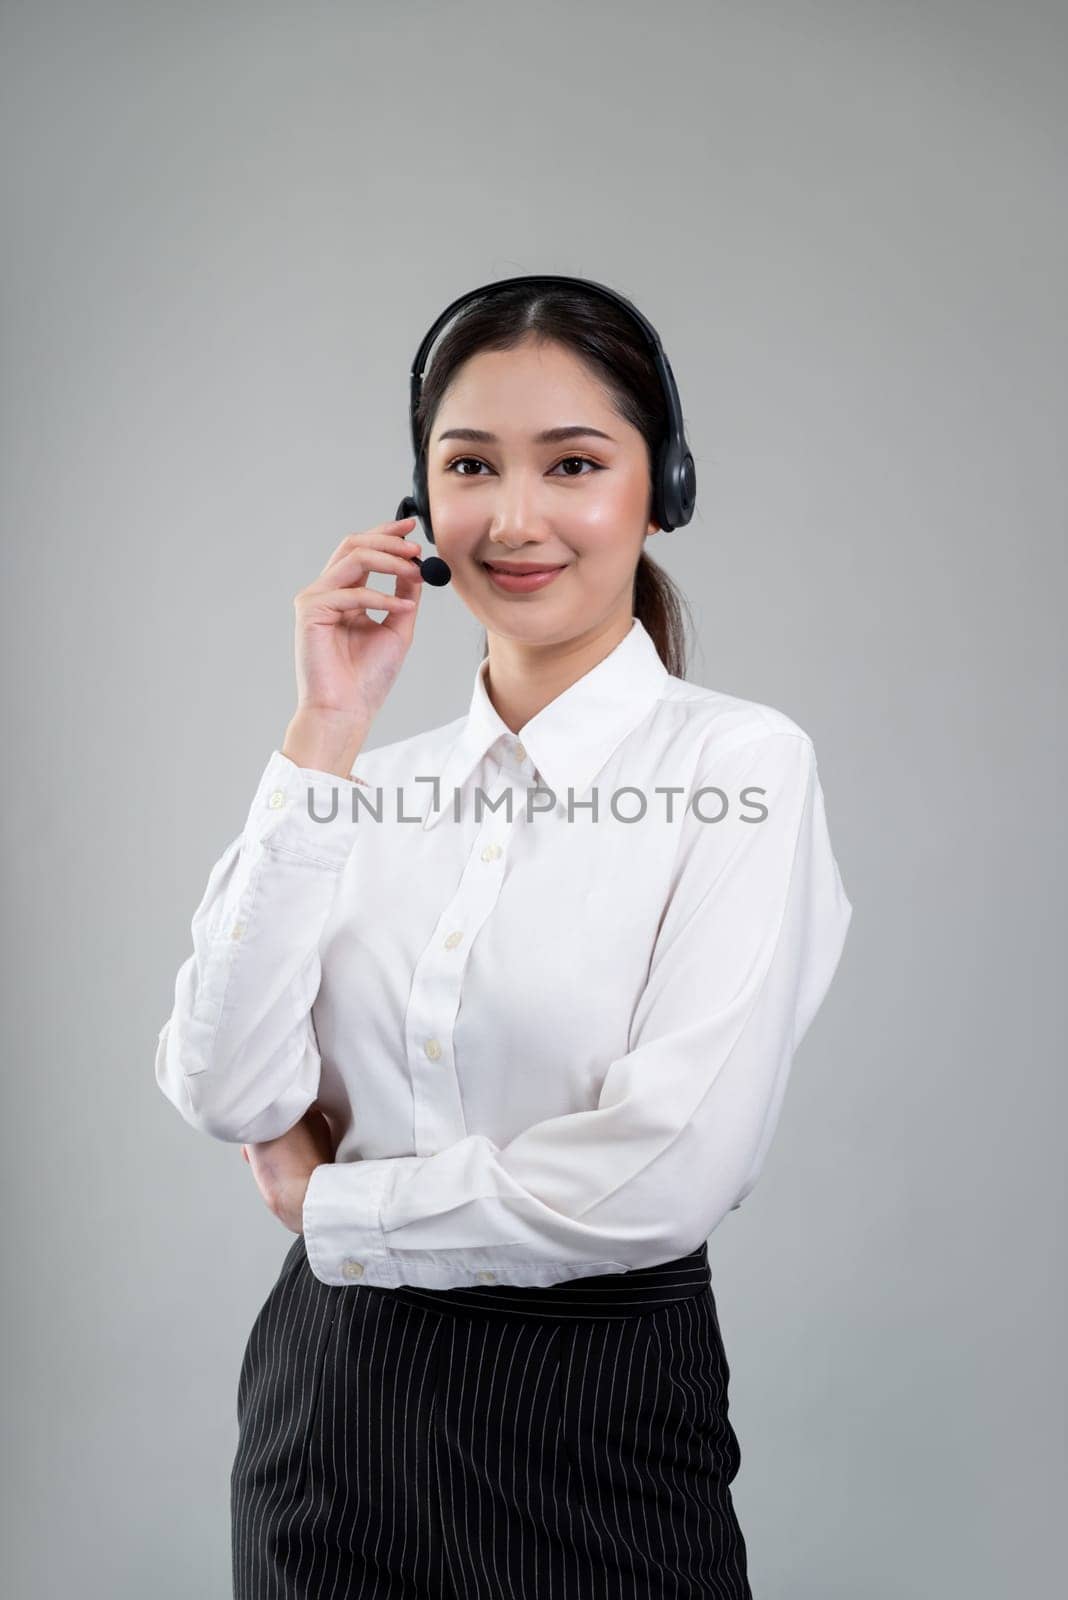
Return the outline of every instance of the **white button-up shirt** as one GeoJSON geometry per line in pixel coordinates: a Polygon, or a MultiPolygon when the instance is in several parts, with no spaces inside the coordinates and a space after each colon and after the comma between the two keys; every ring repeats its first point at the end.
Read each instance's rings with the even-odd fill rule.
{"type": "Polygon", "coordinates": [[[783,712],[670,676],[639,619],[610,654],[512,734],[491,703],[481,661],[465,717],[359,755],[351,780],[297,766],[275,749],[262,775],[243,829],[215,864],[192,922],[193,952],[178,971],[173,1012],[158,1034],[157,1084],[191,1126],[223,1142],[267,1141],[290,1129],[317,1098],[342,1131],[335,1161],[315,1168],[302,1207],[310,1269],[323,1283],[444,1288],[492,1282],[538,1286],[659,1263],[693,1251],[755,1185],[774,1131],[794,1053],[822,1002],[838,964],[852,913],[832,851],[812,740],[783,712]]]}

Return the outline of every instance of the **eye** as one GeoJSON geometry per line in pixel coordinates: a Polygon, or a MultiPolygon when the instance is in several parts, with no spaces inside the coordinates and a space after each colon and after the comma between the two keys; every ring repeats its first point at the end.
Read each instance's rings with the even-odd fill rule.
{"type": "MultiPolygon", "coordinates": [[[[462,465],[472,463],[477,466],[487,465],[479,459],[471,456],[462,456],[454,458],[446,464],[443,470],[460,477],[476,477],[482,474],[461,472],[454,470],[462,465]]],[[[603,470],[600,464],[588,457],[580,455],[570,455],[556,463],[557,467],[573,462],[585,463],[595,471],[603,470]]],[[[587,473],[565,473],[566,477],[579,477],[592,475],[587,473]]]]}

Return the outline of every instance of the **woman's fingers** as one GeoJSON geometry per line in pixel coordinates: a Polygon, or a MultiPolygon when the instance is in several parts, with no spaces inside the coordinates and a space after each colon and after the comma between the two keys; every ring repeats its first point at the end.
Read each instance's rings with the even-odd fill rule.
{"type": "Polygon", "coordinates": [[[411,545],[414,554],[419,554],[420,547],[417,543],[406,538],[409,527],[416,519],[410,518],[397,522],[383,523],[374,528],[355,534],[347,535],[339,544],[323,568],[323,574],[339,559],[361,544],[377,548],[395,548],[411,545]]]}
{"type": "Polygon", "coordinates": [[[319,602],[328,604],[339,611],[358,609],[375,609],[407,611],[415,604],[414,597],[401,596],[368,586],[364,587],[314,591],[319,602]]]}

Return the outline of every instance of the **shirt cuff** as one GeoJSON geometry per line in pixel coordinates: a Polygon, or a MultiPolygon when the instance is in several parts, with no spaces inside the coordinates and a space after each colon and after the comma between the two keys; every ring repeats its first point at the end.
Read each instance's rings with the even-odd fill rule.
{"type": "Polygon", "coordinates": [[[270,848],[329,868],[343,867],[358,837],[363,800],[354,800],[358,779],[301,767],[275,749],[263,771],[247,819],[246,830],[270,848]]]}
{"type": "Polygon", "coordinates": [[[389,1288],[399,1287],[402,1280],[381,1228],[381,1206],[388,1180],[402,1162],[413,1168],[422,1164],[423,1157],[409,1156],[319,1164],[312,1172],[303,1203],[303,1230],[308,1261],[314,1275],[323,1283],[336,1286],[358,1283],[389,1288]]]}

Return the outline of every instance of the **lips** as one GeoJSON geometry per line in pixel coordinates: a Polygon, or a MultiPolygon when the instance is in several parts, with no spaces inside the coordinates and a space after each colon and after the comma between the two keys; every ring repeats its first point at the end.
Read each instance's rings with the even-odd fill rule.
{"type": "Polygon", "coordinates": [[[499,567],[494,564],[482,563],[490,581],[500,593],[518,596],[532,594],[549,587],[569,565],[549,566],[526,563],[514,566],[506,565],[499,567]]]}
{"type": "Polygon", "coordinates": [[[565,564],[517,564],[485,562],[482,564],[490,570],[518,576],[534,574],[559,570],[565,564]]]}

